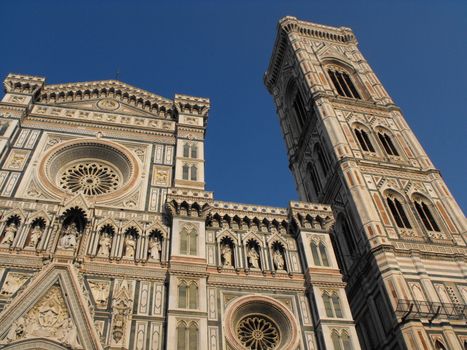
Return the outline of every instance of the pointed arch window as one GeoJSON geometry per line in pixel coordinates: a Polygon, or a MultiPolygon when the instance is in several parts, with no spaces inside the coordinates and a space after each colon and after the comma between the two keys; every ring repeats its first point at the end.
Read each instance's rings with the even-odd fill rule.
{"type": "Polygon", "coordinates": [[[320,169],[324,177],[325,176],[326,176],[329,170],[329,166],[324,154],[322,148],[319,143],[316,143],[315,147],[314,148],[314,155],[320,169]]]}
{"type": "Polygon", "coordinates": [[[387,133],[383,132],[378,132],[378,137],[385,150],[388,155],[399,156],[399,154],[392,140],[392,139],[387,133]]]}
{"type": "Polygon", "coordinates": [[[433,216],[429,206],[423,201],[421,200],[416,200],[414,203],[417,212],[425,227],[428,231],[440,232],[441,231],[433,216]]]}
{"type": "Polygon", "coordinates": [[[182,168],[182,179],[185,180],[197,181],[198,179],[198,170],[196,165],[192,164],[184,164],[182,168]]]}
{"type": "Polygon", "coordinates": [[[328,69],[328,73],[335,88],[335,89],[340,96],[358,99],[362,99],[349,75],[346,72],[334,69],[328,69]]]}
{"type": "Polygon", "coordinates": [[[197,158],[198,156],[198,148],[196,143],[189,142],[185,142],[183,146],[183,157],[188,158],[197,158]]]}
{"type": "Polygon", "coordinates": [[[321,242],[312,241],[311,246],[313,261],[316,266],[324,266],[328,267],[329,266],[329,262],[327,254],[327,250],[326,247],[323,242],[319,241],[321,242]]]}
{"type": "Polygon", "coordinates": [[[191,158],[197,158],[198,156],[198,148],[196,144],[193,144],[191,147],[191,158]]]}
{"type": "Polygon", "coordinates": [[[331,296],[326,292],[324,292],[322,296],[324,305],[325,306],[326,316],[329,317],[337,318],[341,318],[343,317],[340,302],[339,296],[338,296],[337,292],[333,292],[331,296]]]}
{"type": "Polygon", "coordinates": [[[295,113],[298,124],[300,128],[303,128],[306,122],[306,111],[304,102],[301,94],[299,90],[297,90],[292,106],[295,113]]]}
{"type": "Polygon", "coordinates": [[[312,186],[313,186],[313,190],[315,193],[315,194],[317,198],[320,194],[322,189],[321,187],[321,183],[315,167],[314,167],[312,163],[309,163],[307,167],[311,182],[312,186]]]}
{"type": "Polygon", "coordinates": [[[197,233],[195,229],[189,230],[187,228],[183,228],[180,233],[180,254],[189,255],[196,255],[197,253],[197,233]]]}
{"type": "Polygon", "coordinates": [[[340,335],[337,330],[333,330],[331,337],[332,342],[333,344],[334,350],[351,350],[353,349],[352,344],[350,337],[346,331],[343,331],[340,335]]]}
{"type": "Polygon", "coordinates": [[[355,127],[354,132],[361,147],[363,151],[375,153],[375,150],[366,131],[355,127]]]}
{"type": "Polygon", "coordinates": [[[178,286],[178,307],[180,308],[193,309],[197,309],[198,305],[198,286],[195,281],[186,282],[182,280],[178,286]]]}
{"type": "Polygon", "coordinates": [[[177,324],[177,350],[198,350],[199,345],[199,334],[198,325],[194,322],[192,322],[188,325],[186,322],[182,321],[177,324]]]}
{"type": "Polygon", "coordinates": [[[343,332],[341,336],[342,346],[343,346],[343,350],[352,350],[352,345],[350,337],[346,332],[343,332]]]}
{"type": "Polygon", "coordinates": [[[193,181],[197,181],[197,169],[196,165],[192,165],[191,168],[191,175],[190,179],[193,181]]]}
{"type": "Polygon", "coordinates": [[[184,164],[182,170],[182,177],[184,180],[188,180],[189,178],[190,166],[188,164],[184,164]]]}
{"type": "Polygon", "coordinates": [[[183,157],[184,157],[188,158],[190,155],[190,147],[189,143],[185,143],[183,147],[183,157]]]}
{"type": "Polygon", "coordinates": [[[353,238],[352,231],[351,231],[347,221],[344,217],[341,223],[342,227],[342,233],[344,237],[344,239],[347,245],[349,252],[350,255],[353,255],[356,249],[356,246],[353,238]]]}
{"type": "Polygon", "coordinates": [[[446,350],[446,347],[438,340],[436,340],[435,345],[435,350],[446,350]]]}
{"type": "Polygon", "coordinates": [[[343,350],[342,345],[341,347],[340,337],[338,333],[337,332],[333,332],[331,336],[332,341],[334,349],[335,350],[343,350]]]}
{"type": "Polygon", "coordinates": [[[412,227],[408,219],[404,209],[401,203],[397,198],[393,198],[387,197],[386,199],[388,206],[395,221],[397,226],[400,228],[404,228],[411,229],[412,227]]]}

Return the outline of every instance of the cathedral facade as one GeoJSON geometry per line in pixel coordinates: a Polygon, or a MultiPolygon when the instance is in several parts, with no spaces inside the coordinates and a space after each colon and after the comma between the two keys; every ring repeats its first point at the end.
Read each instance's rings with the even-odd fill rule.
{"type": "Polygon", "coordinates": [[[280,22],[271,60],[265,78],[265,83],[275,102],[288,153],[289,166],[293,173],[301,200],[328,204],[332,207],[335,224],[330,236],[346,285],[346,291],[362,349],[467,349],[467,305],[466,224],[465,217],[443,180],[409,127],[400,110],[392,100],[359,50],[354,33],[348,27],[337,28],[301,21],[294,17],[285,17],[280,22]]]}
{"type": "Polygon", "coordinates": [[[359,52],[351,29],[326,27],[287,17],[280,22],[278,35],[265,81],[277,105],[291,166],[302,201],[293,201],[283,208],[219,201],[204,186],[204,143],[210,99],[176,94],[171,100],[115,80],[48,85],[42,77],[9,74],[4,81],[5,94],[0,104],[0,349],[266,350],[270,349],[301,350],[324,349],[346,350],[373,349],[463,349],[466,339],[465,306],[467,296],[464,217],[440,177],[395,106],[359,52]]]}

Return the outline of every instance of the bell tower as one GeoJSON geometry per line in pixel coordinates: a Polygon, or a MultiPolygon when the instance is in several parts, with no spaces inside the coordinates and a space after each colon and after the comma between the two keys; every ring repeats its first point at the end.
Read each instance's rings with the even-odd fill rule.
{"type": "Polygon", "coordinates": [[[467,307],[465,217],[446,185],[405,120],[400,109],[392,100],[359,50],[356,38],[351,29],[343,27],[338,28],[301,21],[293,17],[285,17],[279,23],[271,60],[265,76],[265,83],[275,102],[287,149],[290,169],[294,175],[301,200],[324,203],[332,206],[336,220],[332,238],[338,261],[347,283],[346,290],[363,349],[463,349],[467,344],[466,320],[465,311],[467,307]]]}

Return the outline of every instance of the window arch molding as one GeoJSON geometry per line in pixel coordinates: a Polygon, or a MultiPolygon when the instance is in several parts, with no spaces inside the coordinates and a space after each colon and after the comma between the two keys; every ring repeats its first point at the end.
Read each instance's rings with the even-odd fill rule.
{"type": "Polygon", "coordinates": [[[382,126],[378,126],[374,129],[377,136],[377,138],[381,147],[385,152],[389,156],[400,157],[401,154],[399,145],[393,132],[386,128],[382,126]]]}
{"type": "Polygon", "coordinates": [[[199,326],[198,322],[194,321],[184,320],[178,320],[176,329],[177,333],[177,341],[176,350],[197,350],[199,347],[199,326]]]}
{"type": "Polygon", "coordinates": [[[185,255],[189,255],[196,256],[198,253],[198,237],[199,235],[198,228],[191,224],[185,224],[180,231],[180,241],[179,250],[180,254],[185,255]]]}
{"type": "Polygon", "coordinates": [[[310,243],[313,261],[314,265],[319,266],[329,267],[332,265],[330,264],[329,251],[328,244],[321,237],[317,237],[315,236],[311,238],[310,243]]]}
{"type": "Polygon", "coordinates": [[[353,228],[348,217],[344,211],[343,211],[336,215],[336,222],[334,226],[334,235],[330,238],[334,238],[334,242],[337,246],[336,248],[340,250],[340,254],[336,254],[336,258],[337,258],[339,263],[343,264],[345,268],[350,268],[354,261],[358,255],[358,248],[359,240],[356,232],[353,228]],[[339,260],[340,259],[339,255],[344,259],[339,260]]]}
{"type": "Polygon", "coordinates": [[[324,69],[327,74],[329,84],[337,94],[341,97],[351,98],[361,100],[367,100],[369,97],[363,84],[359,78],[355,69],[347,63],[334,58],[332,59],[328,59],[323,62],[324,69]]]}
{"type": "MultiPolygon", "coordinates": [[[[441,234],[442,230],[441,224],[443,221],[438,213],[437,209],[433,202],[426,196],[418,192],[414,192],[411,196],[412,201],[416,212],[421,222],[421,226],[428,232],[435,232],[441,234]]],[[[438,234],[436,234],[434,238],[438,238],[438,234]]],[[[445,238],[440,236],[439,236],[439,238],[445,238]]]]}
{"type": "Polygon", "coordinates": [[[385,204],[391,214],[393,221],[399,229],[412,229],[411,216],[409,215],[410,211],[408,207],[408,203],[403,195],[395,190],[391,188],[392,189],[386,189],[383,193],[385,200],[385,204]]]}
{"type": "Polygon", "coordinates": [[[178,307],[184,309],[197,309],[199,302],[199,286],[197,281],[192,280],[180,279],[177,286],[178,290],[178,307]]]}
{"type": "Polygon", "coordinates": [[[322,191],[322,187],[321,180],[315,165],[314,165],[312,161],[308,162],[308,163],[306,167],[306,171],[307,175],[310,180],[313,192],[314,192],[315,198],[319,197],[322,191]]]}
{"type": "Polygon", "coordinates": [[[353,122],[351,126],[354,136],[357,140],[360,147],[363,151],[372,153],[376,153],[374,137],[372,130],[363,124],[358,122],[353,122]]]}
{"type": "Polygon", "coordinates": [[[337,318],[343,318],[343,314],[342,309],[340,294],[337,290],[323,290],[321,296],[322,294],[323,303],[325,307],[326,316],[328,317],[337,318]]]}
{"type": "Polygon", "coordinates": [[[319,174],[322,178],[326,178],[329,173],[330,167],[328,159],[324,151],[320,141],[318,141],[313,144],[312,150],[313,148],[312,158],[314,162],[317,166],[316,167],[319,174]]]}
{"type": "Polygon", "coordinates": [[[297,138],[300,136],[301,132],[307,124],[309,117],[310,111],[305,107],[307,106],[306,101],[305,95],[301,91],[295,79],[296,78],[291,78],[286,85],[284,97],[284,103],[287,115],[289,119],[289,123],[292,127],[293,134],[297,138]]]}
{"type": "Polygon", "coordinates": [[[353,348],[351,338],[349,333],[348,330],[344,329],[340,331],[337,329],[332,329],[331,334],[331,339],[335,350],[353,350],[353,348]]]}

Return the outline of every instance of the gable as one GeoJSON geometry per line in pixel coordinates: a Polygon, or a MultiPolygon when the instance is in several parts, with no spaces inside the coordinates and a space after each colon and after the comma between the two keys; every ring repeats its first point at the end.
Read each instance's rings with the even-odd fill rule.
{"type": "Polygon", "coordinates": [[[84,101],[72,102],[59,102],[55,105],[74,108],[83,110],[108,112],[131,115],[135,115],[145,117],[154,117],[154,114],[136,107],[131,106],[116,99],[112,98],[107,98],[103,99],[97,99],[84,101]]]}
{"type": "Polygon", "coordinates": [[[47,339],[55,344],[52,348],[59,349],[61,345],[68,348],[102,349],[89,308],[89,302],[83,294],[83,289],[79,282],[79,277],[70,265],[58,263],[53,263],[42,271],[25,289],[22,293],[16,296],[0,315],[0,343],[10,345],[18,346],[22,343],[28,344],[28,340],[47,339]]]}
{"type": "Polygon", "coordinates": [[[174,107],[173,101],[163,97],[115,80],[108,80],[106,81],[96,81],[77,83],[50,85],[46,85],[42,90],[37,102],[49,105],[57,105],[95,111],[110,112],[142,116],[154,116],[166,119],[172,119],[174,107]]]}

